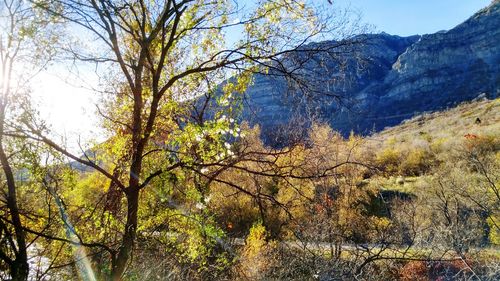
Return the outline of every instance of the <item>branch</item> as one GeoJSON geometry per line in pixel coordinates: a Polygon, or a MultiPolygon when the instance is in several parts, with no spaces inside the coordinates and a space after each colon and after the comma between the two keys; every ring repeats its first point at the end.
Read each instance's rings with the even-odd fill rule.
{"type": "Polygon", "coordinates": [[[40,132],[27,123],[24,124],[32,131],[30,132],[34,134],[38,137],[28,136],[28,137],[37,141],[41,141],[50,147],[61,153],[66,156],[84,165],[96,170],[117,184],[118,187],[124,192],[126,192],[126,188],[120,180],[99,166],[95,163],[91,161],[83,159],[74,155],[65,149],[58,145],[53,141],[46,137],[40,132]]]}

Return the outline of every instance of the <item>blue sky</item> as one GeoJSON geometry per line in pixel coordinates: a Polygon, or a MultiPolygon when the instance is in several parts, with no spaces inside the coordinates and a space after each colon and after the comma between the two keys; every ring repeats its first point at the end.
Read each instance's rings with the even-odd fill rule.
{"type": "Polygon", "coordinates": [[[344,6],[349,3],[361,12],[363,22],[375,25],[377,31],[384,31],[391,34],[400,35],[408,35],[432,33],[442,30],[450,29],[464,21],[477,11],[491,3],[491,0],[333,0],[337,5],[344,6]]]}

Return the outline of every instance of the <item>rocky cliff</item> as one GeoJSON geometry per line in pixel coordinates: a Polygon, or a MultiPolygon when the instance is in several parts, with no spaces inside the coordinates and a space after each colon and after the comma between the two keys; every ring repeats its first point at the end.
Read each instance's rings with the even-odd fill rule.
{"type": "MultiPolygon", "coordinates": [[[[484,93],[488,98],[498,97],[500,90],[500,0],[494,0],[491,5],[480,11],[463,23],[448,31],[420,36],[402,37],[385,34],[362,35],[355,38],[356,44],[346,46],[333,41],[314,44],[325,46],[331,45],[335,55],[330,52],[320,52],[309,58],[302,73],[309,80],[310,84],[306,91],[297,91],[300,87],[289,83],[282,77],[270,75],[257,75],[252,86],[248,90],[243,118],[254,124],[260,124],[265,139],[269,142],[282,141],[274,138],[277,132],[291,122],[300,122],[305,126],[313,120],[319,120],[330,123],[333,127],[345,134],[351,131],[364,134],[391,126],[422,112],[442,109],[472,99],[484,93]]],[[[302,55],[298,54],[283,59],[293,61],[302,55]]]]}

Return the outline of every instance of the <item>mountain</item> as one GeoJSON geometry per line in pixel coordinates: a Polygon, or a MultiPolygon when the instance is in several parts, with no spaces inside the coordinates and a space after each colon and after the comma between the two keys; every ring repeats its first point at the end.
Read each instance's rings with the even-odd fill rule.
{"type": "MultiPolygon", "coordinates": [[[[313,120],[320,120],[327,123],[344,134],[351,132],[365,134],[398,124],[402,121],[420,113],[448,108],[464,101],[472,100],[480,95],[490,98],[498,97],[500,92],[500,0],[496,0],[461,24],[450,30],[421,36],[401,37],[384,33],[361,35],[354,38],[357,43],[346,45],[336,41],[329,41],[312,44],[327,49],[335,50],[335,56],[330,52],[320,52],[307,59],[302,75],[311,81],[311,86],[307,88],[313,94],[307,95],[278,75],[255,75],[254,84],[247,89],[243,118],[253,125],[260,124],[264,140],[270,144],[283,142],[289,137],[288,124],[298,122],[306,126],[313,120]]],[[[303,55],[298,53],[284,58],[285,64],[289,61],[295,61],[303,55]]]]}

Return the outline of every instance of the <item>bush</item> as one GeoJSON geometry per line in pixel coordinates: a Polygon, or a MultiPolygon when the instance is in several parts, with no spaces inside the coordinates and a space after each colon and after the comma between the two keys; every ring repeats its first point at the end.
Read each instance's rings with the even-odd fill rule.
{"type": "MultiPolygon", "coordinates": [[[[405,280],[412,281],[416,280],[420,281],[429,280],[469,280],[473,276],[472,272],[465,262],[465,261],[458,259],[454,261],[410,261],[400,270],[400,279],[405,280]]],[[[470,264],[470,261],[466,262],[470,264]]]]}
{"type": "Polygon", "coordinates": [[[391,175],[397,174],[399,170],[399,167],[401,163],[401,152],[392,148],[386,148],[378,153],[376,157],[376,162],[377,166],[385,172],[391,175]]]}
{"type": "Polygon", "coordinates": [[[428,275],[428,269],[426,263],[422,261],[409,261],[400,271],[400,280],[405,281],[424,281],[429,280],[428,275]]]}
{"type": "Polygon", "coordinates": [[[500,245],[500,230],[498,226],[500,225],[500,220],[498,217],[494,216],[490,216],[487,220],[487,223],[489,227],[489,242],[494,245],[500,245]]]}
{"type": "Polygon", "coordinates": [[[400,171],[402,175],[407,176],[417,176],[422,175],[430,171],[432,165],[433,159],[432,155],[424,148],[415,148],[408,153],[404,159],[401,164],[400,171]]]}
{"type": "Polygon", "coordinates": [[[266,229],[262,224],[262,222],[258,222],[252,226],[246,240],[245,246],[242,251],[239,265],[241,274],[243,279],[254,280],[261,280],[274,265],[276,263],[274,255],[277,245],[277,243],[267,241],[268,233],[266,229]]]}

